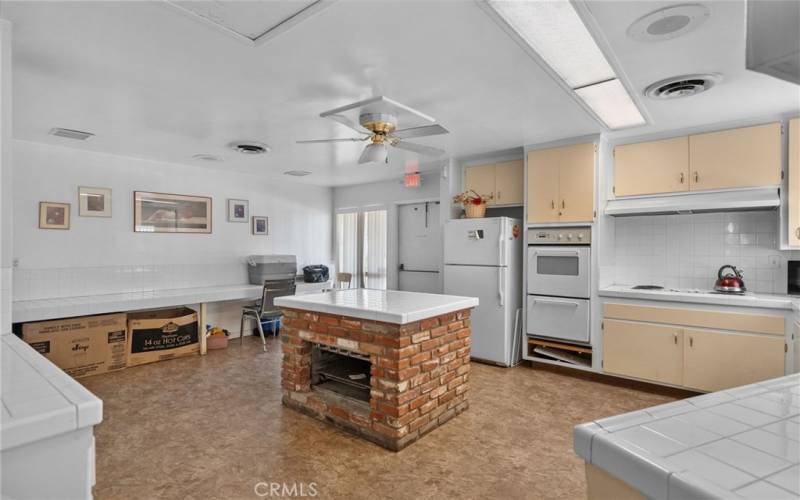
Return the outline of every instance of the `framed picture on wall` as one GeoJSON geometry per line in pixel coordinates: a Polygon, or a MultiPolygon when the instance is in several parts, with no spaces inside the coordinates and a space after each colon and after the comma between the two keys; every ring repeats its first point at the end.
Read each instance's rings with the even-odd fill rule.
{"type": "Polygon", "coordinates": [[[161,193],[134,191],[134,231],[139,232],[180,233],[212,233],[212,199],[207,197],[161,193]]]}
{"type": "Polygon", "coordinates": [[[262,216],[252,216],[252,235],[268,235],[268,217],[262,216]]]}
{"type": "Polygon", "coordinates": [[[227,199],[228,217],[228,222],[242,222],[246,223],[249,219],[249,201],[247,200],[227,199]]]}
{"type": "Polygon", "coordinates": [[[70,229],[70,203],[46,202],[39,202],[39,229],[70,229]]]}
{"type": "Polygon", "coordinates": [[[79,216],[90,217],[111,217],[111,188],[83,187],[82,185],[79,189],[79,216]]]}

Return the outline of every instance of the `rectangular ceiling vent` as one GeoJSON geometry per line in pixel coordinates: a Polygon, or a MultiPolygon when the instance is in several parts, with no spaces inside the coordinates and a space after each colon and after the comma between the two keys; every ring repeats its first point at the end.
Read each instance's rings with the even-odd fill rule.
{"type": "Polygon", "coordinates": [[[94,136],[94,134],[88,132],[70,129],[55,127],[57,128],[52,128],[49,132],[50,135],[77,140],[86,140],[94,136]]]}

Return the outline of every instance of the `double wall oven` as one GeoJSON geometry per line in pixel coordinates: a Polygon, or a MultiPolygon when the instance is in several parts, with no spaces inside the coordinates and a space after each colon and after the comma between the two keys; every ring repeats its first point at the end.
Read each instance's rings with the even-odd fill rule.
{"type": "Polygon", "coordinates": [[[527,267],[527,334],[531,336],[549,338],[576,343],[590,343],[590,335],[591,246],[591,227],[558,227],[556,228],[532,228],[528,230],[527,267]]]}

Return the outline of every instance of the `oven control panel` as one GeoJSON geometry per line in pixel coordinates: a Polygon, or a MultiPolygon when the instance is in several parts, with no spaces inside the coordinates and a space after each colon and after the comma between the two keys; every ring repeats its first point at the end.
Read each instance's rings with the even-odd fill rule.
{"type": "Polygon", "coordinates": [[[553,245],[589,245],[591,242],[591,227],[555,227],[551,228],[528,228],[528,245],[542,245],[546,244],[553,245]]]}

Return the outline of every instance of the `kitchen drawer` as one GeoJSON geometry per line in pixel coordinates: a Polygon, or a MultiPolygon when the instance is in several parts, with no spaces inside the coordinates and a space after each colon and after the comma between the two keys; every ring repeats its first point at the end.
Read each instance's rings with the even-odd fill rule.
{"type": "Polygon", "coordinates": [[[590,317],[589,300],[528,295],[527,300],[527,334],[536,336],[552,338],[578,342],[589,342],[590,332],[590,317]]]}
{"type": "Polygon", "coordinates": [[[750,314],[683,308],[675,308],[633,305],[616,303],[605,303],[603,313],[604,318],[633,321],[637,321],[694,327],[776,335],[784,336],[784,317],[776,315],[750,314]]]}

